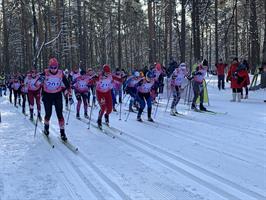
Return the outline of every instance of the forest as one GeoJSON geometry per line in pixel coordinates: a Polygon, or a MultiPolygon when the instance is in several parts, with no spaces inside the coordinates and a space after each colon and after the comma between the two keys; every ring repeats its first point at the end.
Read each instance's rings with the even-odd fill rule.
{"type": "Polygon", "coordinates": [[[253,74],[266,58],[266,2],[262,0],[1,0],[0,31],[0,71],[7,73],[24,72],[34,67],[41,71],[47,67],[48,61],[51,56],[56,57],[59,61],[61,67],[70,69],[74,67],[87,68],[97,68],[106,63],[110,64],[112,69],[118,68],[127,70],[140,69],[158,61],[166,67],[175,59],[177,63],[184,62],[191,66],[195,63],[204,59],[208,60],[210,69],[214,69],[215,64],[220,59],[229,64],[234,57],[248,60],[253,74]]]}

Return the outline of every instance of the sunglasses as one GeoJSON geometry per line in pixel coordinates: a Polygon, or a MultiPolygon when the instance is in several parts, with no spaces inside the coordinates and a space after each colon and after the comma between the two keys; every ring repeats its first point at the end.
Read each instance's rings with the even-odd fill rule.
{"type": "Polygon", "coordinates": [[[49,66],[49,69],[54,70],[58,68],[57,66],[49,66]]]}

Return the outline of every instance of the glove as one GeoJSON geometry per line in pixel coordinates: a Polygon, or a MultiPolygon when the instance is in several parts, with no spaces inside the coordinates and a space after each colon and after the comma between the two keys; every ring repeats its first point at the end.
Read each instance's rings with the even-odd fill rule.
{"type": "Polygon", "coordinates": [[[74,104],[74,101],[71,95],[69,98],[69,101],[70,105],[74,104]]]}

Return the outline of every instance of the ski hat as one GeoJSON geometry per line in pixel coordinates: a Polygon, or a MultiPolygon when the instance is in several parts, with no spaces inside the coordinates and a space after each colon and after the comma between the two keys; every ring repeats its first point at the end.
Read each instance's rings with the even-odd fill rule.
{"type": "Polygon", "coordinates": [[[140,75],[141,74],[137,71],[135,71],[133,75],[135,76],[133,77],[139,77],[140,75]]]}
{"type": "Polygon", "coordinates": [[[103,67],[103,72],[107,73],[111,73],[111,70],[109,65],[105,64],[103,67]]]}
{"type": "Polygon", "coordinates": [[[178,66],[182,69],[186,68],[186,64],[184,63],[182,63],[178,66]]]}
{"type": "Polygon", "coordinates": [[[203,66],[208,66],[208,62],[205,58],[202,63],[203,66]]]}
{"type": "Polygon", "coordinates": [[[56,58],[51,58],[49,61],[49,66],[59,67],[57,66],[59,66],[58,62],[56,58]]]}
{"type": "Polygon", "coordinates": [[[85,75],[86,73],[86,71],[82,69],[80,72],[80,75],[85,75]]]}
{"type": "Polygon", "coordinates": [[[160,71],[161,69],[161,64],[160,63],[156,63],[155,67],[156,69],[156,70],[160,71]]]}

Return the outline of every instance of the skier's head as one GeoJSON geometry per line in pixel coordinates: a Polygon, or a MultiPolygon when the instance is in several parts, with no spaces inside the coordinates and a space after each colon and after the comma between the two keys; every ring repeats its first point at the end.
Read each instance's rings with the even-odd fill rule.
{"type": "Polygon", "coordinates": [[[208,67],[208,62],[205,58],[202,63],[202,65],[206,67],[207,65],[208,67]]]}
{"type": "Polygon", "coordinates": [[[86,71],[82,69],[80,72],[80,75],[85,75],[86,73],[86,71]]]}
{"type": "Polygon", "coordinates": [[[232,64],[233,63],[234,64],[239,63],[239,61],[237,57],[233,58],[232,64]]]}
{"type": "Polygon", "coordinates": [[[135,71],[133,74],[133,75],[135,78],[139,78],[140,74],[138,71],[135,71]]]}
{"type": "Polygon", "coordinates": [[[180,69],[186,69],[186,64],[185,63],[181,63],[179,66],[180,69]]]}
{"type": "Polygon", "coordinates": [[[106,75],[110,74],[111,72],[110,66],[107,64],[106,63],[103,67],[103,74],[106,75]]]}
{"type": "Polygon", "coordinates": [[[219,60],[220,65],[223,61],[222,59],[219,59],[219,60]]]}
{"type": "Polygon", "coordinates": [[[34,68],[32,68],[30,72],[33,78],[34,77],[37,75],[37,70],[34,68]]]}
{"type": "Polygon", "coordinates": [[[161,66],[161,64],[160,63],[156,63],[155,65],[155,69],[159,71],[162,69],[161,66]]]}
{"type": "Polygon", "coordinates": [[[51,73],[56,73],[58,69],[59,64],[58,63],[57,59],[55,58],[51,58],[49,61],[49,69],[51,73]]]}

